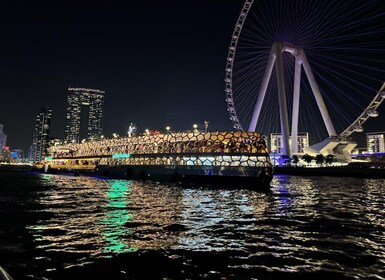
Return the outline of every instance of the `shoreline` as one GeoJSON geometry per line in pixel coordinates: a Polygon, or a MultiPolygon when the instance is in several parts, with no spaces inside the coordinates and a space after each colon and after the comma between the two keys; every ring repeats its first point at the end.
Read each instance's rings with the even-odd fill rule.
{"type": "Polygon", "coordinates": [[[283,175],[306,176],[321,176],[344,177],[367,178],[374,178],[385,179],[385,169],[381,168],[361,167],[335,166],[311,167],[286,166],[282,167],[274,166],[273,171],[274,175],[283,175]]]}
{"type": "Polygon", "coordinates": [[[26,164],[0,164],[0,172],[5,171],[31,171],[33,167],[32,165],[26,164]]]}

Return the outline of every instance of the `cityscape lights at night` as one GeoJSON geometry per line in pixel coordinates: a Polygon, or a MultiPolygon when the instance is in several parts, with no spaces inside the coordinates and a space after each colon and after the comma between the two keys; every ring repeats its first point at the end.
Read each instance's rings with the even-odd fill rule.
{"type": "Polygon", "coordinates": [[[385,8],[383,0],[248,0],[88,1],[22,1],[5,1],[1,4],[0,131],[0,280],[25,279],[309,279],[385,279],[384,209],[385,157],[385,8]]]}

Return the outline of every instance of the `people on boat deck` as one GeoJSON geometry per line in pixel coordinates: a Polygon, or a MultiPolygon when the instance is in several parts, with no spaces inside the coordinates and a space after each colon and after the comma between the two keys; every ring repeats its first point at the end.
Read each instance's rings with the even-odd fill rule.
{"type": "Polygon", "coordinates": [[[134,126],[133,122],[132,124],[131,122],[128,129],[128,137],[131,137],[133,132],[134,126]]]}
{"type": "Polygon", "coordinates": [[[209,122],[208,121],[204,121],[204,125],[205,133],[209,132],[208,131],[209,122]]]}

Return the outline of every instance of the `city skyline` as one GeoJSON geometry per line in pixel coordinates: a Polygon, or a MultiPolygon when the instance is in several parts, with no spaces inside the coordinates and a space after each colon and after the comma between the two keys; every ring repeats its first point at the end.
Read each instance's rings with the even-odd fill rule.
{"type": "Polygon", "coordinates": [[[190,129],[195,122],[203,127],[204,120],[210,121],[210,128],[230,130],[232,126],[227,114],[224,92],[224,70],[228,44],[243,1],[233,1],[225,4],[220,1],[177,1],[145,3],[130,3],[127,7],[116,1],[107,3],[100,1],[78,3],[74,6],[67,2],[43,2],[31,4],[27,2],[1,4],[10,13],[2,19],[2,42],[0,46],[2,62],[0,88],[2,99],[0,111],[0,123],[4,124],[9,144],[14,148],[27,149],[32,142],[34,118],[41,106],[53,108],[51,137],[64,138],[65,128],[67,89],[71,87],[98,88],[106,91],[104,121],[104,134],[109,137],[115,132],[121,135],[126,133],[129,123],[136,123],[139,132],[145,129],[162,129],[166,126],[176,129],[190,129]]]}
{"type": "MultiPolygon", "coordinates": [[[[27,2],[1,4],[2,9],[9,12],[1,20],[2,37],[0,47],[2,61],[0,87],[2,98],[0,106],[0,120],[8,137],[7,142],[13,149],[21,148],[26,151],[31,144],[34,126],[34,118],[40,107],[49,107],[53,109],[51,137],[64,139],[65,131],[67,92],[69,87],[96,88],[106,91],[103,128],[105,136],[110,138],[114,132],[124,136],[131,121],[136,124],[139,132],[148,129],[162,130],[169,126],[174,130],[191,129],[195,122],[202,128],[205,120],[210,121],[210,130],[233,130],[227,110],[224,91],[224,72],[231,35],[244,1],[174,1],[154,1],[147,3],[130,3],[127,7],[118,1],[106,3],[102,1],[85,1],[74,3],[64,1],[31,3],[27,2]]],[[[368,123],[365,132],[385,130],[381,125],[385,111],[381,106],[380,117],[368,123]]],[[[363,133],[354,135],[355,139],[366,139],[363,133]]]]}

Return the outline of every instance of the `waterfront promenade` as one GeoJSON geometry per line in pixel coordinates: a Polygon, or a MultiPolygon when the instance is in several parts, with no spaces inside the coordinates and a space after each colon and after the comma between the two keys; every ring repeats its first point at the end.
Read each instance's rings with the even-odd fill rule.
{"type": "Polygon", "coordinates": [[[362,166],[358,165],[349,166],[348,164],[343,166],[322,166],[316,167],[294,166],[275,166],[273,169],[275,175],[282,175],[309,176],[324,176],[345,177],[368,178],[385,178],[385,170],[384,168],[367,165],[362,166]]]}

